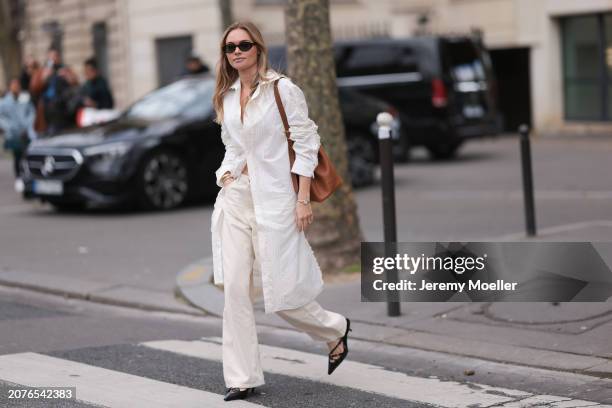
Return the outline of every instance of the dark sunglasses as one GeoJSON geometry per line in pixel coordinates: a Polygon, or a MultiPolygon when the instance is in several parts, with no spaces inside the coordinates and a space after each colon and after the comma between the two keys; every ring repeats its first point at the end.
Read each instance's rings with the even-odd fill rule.
{"type": "Polygon", "coordinates": [[[247,41],[242,41],[237,45],[233,43],[228,43],[223,46],[223,50],[224,52],[229,54],[233,53],[236,49],[238,47],[241,51],[246,52],[250,50],[255,44],[253,42],[247,41]]]}

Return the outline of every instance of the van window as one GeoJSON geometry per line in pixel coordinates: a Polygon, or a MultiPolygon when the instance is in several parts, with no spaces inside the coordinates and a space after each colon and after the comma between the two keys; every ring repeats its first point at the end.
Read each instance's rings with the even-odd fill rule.
{"type": "Polygon", "coordinates": [[[412,47],[391,45],[377,45],[357,46],[346,49],[338,62],[337,72],[339,76],[375,75],[414,72],[418,72],[418,67],[417,60],[412,47]]]}
{"type": "Polygon", "coordinates": [[[451,42],[447,43],[447,66],[453,79],[460,82],[475,81],[485,80],[486,76],[483,64],[477,53],[475,46],[469,41],[462,41],[460,42],[451,42]]]}

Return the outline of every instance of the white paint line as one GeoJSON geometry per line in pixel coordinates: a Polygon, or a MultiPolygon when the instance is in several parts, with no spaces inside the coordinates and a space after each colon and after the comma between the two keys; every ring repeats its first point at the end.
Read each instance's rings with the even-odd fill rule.
{"type": "MultiPolygon", "coordinates": [[[[327,356],[264,345],[260,345],[260,354],[264,371],[281,374],[354,389],[381,394],[390,397],[410,401],[427,403],[445,407],[486,407],[510,402],[519,398],[531,397],[533,394],[521,391],[473,383],[467,384],[430,378],[413,377],[399,372],[387,371],[383,367],[345,360],[332,376],[327,376],[327,356]]],[[[145,342],[141,344],[147,347],[210,360],[222,361],[220,338],[202,338],[208,341],[188,341],[174,340],[145,342]]]]}
{"type": "MultiPolygon", "coordinates": [[[[538,236],[541,237],[548,235],[551,235],[559,233],[573,231],[587,228],[598,227],[608,227],[612,228],[612,221],[604,220],[593,220],[587,221],[574,223],[564,224],[551,227],[543,228],[538,229],[538,236]]],[[[494,240],[499,240],[521,238],[525,238],[525,232],[521,232],[519,233],[514,233],[508,234],[494,238],[494,240]]]]}
{"type": "Polygon", "coordinates": [[[563,401],[555,402],[548,405],[552,408],[569,408],[590,407],[607,408],[611,408],[611,406],[598,404],[590,401],[578,400],[571,400],[569,401],[563,401]]]}
{"type": "MultiPolygon", "coordinates": [[[[503,200],[510,199],[523,200],[523,190],[421,190],[411,191],[411,197],[421,199],[430,199],[434,200],[447,199],[452,199],[503,200]]],[[[571,200],[600,199],[607,200],[612,199],[612,191],[604,190],[535,190],[534,195],[536,200],[571,200]]]]}
{"type": "Polygon", "coordinates": [[[581,400],[574,400],[570,398],[548,395],[538,395],[503,405],[499,408],[515,408],[538,407],[567,408],[590,407],[592,406],[600,408],[610,408],[610,405],[603,405],[592,402],[581,400]]]}
{"type": "MultiPolygon", "coordinates": [[[[180,407],[184,408],[193,407],[228,407],[222,395],[168,383],[58,358],[35,353],[27,352],[0,356],[0,379],[9,382],[32,387],[76,387],[76,397],[79,401],[117,408],[149,407],[154,408],[180,407]]],[[[262,406],[244,401],[234,401],[233,407],[260,407],[262,406]]]]}

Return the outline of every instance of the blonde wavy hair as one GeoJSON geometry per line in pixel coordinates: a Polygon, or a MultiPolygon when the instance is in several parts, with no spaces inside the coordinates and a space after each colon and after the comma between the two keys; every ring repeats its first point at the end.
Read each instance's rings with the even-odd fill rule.
{"type": "Polygon", "coordinates": [[[232,30],[239,29],[243,29],[249,34],[258,51],[257,62],[257,74],[254,80],[255,84],[260,78],[265,79],[269,68],[268,53],[267,47],[264,42],[262,34],[255,24],[249,21],[239,21],[233,23],[227,27],[223,34],[219,47],[220,57],[216,65],[216,82],[215,91],[213,95],[213,105],[216,116],[214,121],[220,125],[223,120],[223,99],[232,84],[238,79],[239,75],[237,70],[231,66],[223,50],[227,37],[232,30]]]}

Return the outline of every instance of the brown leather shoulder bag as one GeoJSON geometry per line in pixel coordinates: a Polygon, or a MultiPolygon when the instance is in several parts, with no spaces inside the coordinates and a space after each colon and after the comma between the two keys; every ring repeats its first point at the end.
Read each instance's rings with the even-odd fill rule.
{"type": "MultiPolygon", "coordinates": [[[[337,173],[331,161],[321,145],[318,152],[318,164],[314,171],[314,177],[311,182],[310,187],[310,200],[316,202],[322,202],[332,194],[343,182],[341,178],[337,173]]],[[[295,161],[295,152],[293,148],[293,142],[290,138],[289,126],[286,113],[278,89],[278,83],[279,79],[274,80],[274,93],[276,102],[284,127],[288,143],[288,147],[290,162],[290,169],[295,161]]],[[[299,174],[291,173],[295,192],[297,193],[299,188],[299,174]]]]}

